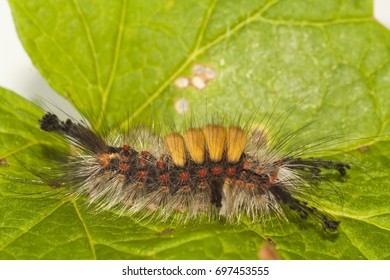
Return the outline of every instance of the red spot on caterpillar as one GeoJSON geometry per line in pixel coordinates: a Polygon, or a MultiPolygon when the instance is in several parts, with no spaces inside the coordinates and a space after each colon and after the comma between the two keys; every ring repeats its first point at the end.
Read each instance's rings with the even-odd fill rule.
{"type": "Polygon", "coordinates": [[[243,166],[244,171],[245,170],[249,170],[252,164],[251,161],[246,161],[243,166]]]}
{"type": "Polygon", "coordinates": [[[159,176],[159,178],[160,182],[165,183],[167,183],[169,180],[169,174],[163,174],[159,176]]]}
{"type": "Polygon", "coordinates": [[[160,160],[159,159],[156,163],[156,165],[159,169],[163,169],[165,166],[165,165],[164,161],[160,160]]]}
{"type": "Polygon", "coordinates": [[[227,169],[226,173],[228,177],[230,177],[234,176],[236,172],[236,168],[231,167],[227,168],[227,169]]]}
{"type": "Polygon", "coordinates": [[[189,173],[187,172],[181,172],[179,175],[180,180],[184,181],[188,181],[189,177],[189,173]]]}
{"type": "Polygon", "coordinates": [[[122,171],[126,171],[129,167],[129,165],[125,163],[123,163],[119,165],[119,170],[122,171]]]}
{"type": "Polygon", "coordinates": [[[270,172],[272,173],[268,175],[269,177],[269,184],[271,184],[275,182],[277,178],[277,174],[278,176],[277,172],[273,171],[274,172],[270,172]]]}
{"type": "Polygon", "coordinates": [[[130,150],[129,149],[129,146],[127,145],[123,145],[122,149],[126,151],[130,150]]]}
{"type": "Polygon", "coordinates": [[[207,176],[208,172],[208,170],[204,168],[200,169],[197,171],[197,173],[198,177],[201,178],[205,178],[207,176]]]}
{"type": "Polygon", "coordinates": [[[139,179],[143,179],[147,177],[148,173],[147,171],[139,171],[137,172],[137,176],[139,179]]]}
{"type": "Polygon", "coordinates": [[[211,171],[213,175],[217,175],[216,176],[221,174],[223,170],[221,166],[215,166],[213,167],[212,167],[211,171]]]}

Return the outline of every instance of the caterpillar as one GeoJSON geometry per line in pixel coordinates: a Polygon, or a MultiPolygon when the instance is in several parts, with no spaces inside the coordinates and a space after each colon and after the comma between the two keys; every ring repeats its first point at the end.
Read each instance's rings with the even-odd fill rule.
{"type": "Polygon", "coordinates": [[[350,168],[349,163],[313,158],[303,158],[292,152],[282,152],[281,148],[290,137],[283,138],[274,145],[270,145],[266,134],[247,130],[238,125],[225,126],[221,124],[213,123],[198,127],[191,127],[182,133],[172,132],[163,137],[159,136],[153,137],[147,149],[136,147],[136,143],[145,141],[145,136],[139,131],[130,135],[120,134],[113,138],[108,137],[96,132],[86,124],[69,119],[62,121],[54,113],[46,113],[39,122],[41,130],[57,134],[77,148],[77,154],[71,157],[70,161],[62,167],[62,185],[69,188],[77,196],[86,196],[89,203],[102,210],[119,209],[121,214],[137,214],[143,217],[152,217],[164,221],[174,216],[182,223],[201,217],[209,219],[223,219],[228,223],[240,221],[244,216],[253,221],[263,220],[273,214],[286,219],[286,210],[293,212],[303,219],[313,216],[320,220],[324,229],[332,231],[337,229],[339,222],[302,199],[299,194],[309,190],[326,179],[322,174],[323,170],[335,170],[343,177],[350,168]]]}

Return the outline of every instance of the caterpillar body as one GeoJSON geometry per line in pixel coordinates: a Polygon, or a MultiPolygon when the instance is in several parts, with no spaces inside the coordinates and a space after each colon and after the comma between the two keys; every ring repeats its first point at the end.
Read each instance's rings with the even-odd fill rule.
{"type": "Polygon", "coordinates": [[[182,222],[203,217],[210,219],[223,219],[229,223],[240,221],[244,216],[253,221],[264,220],[273,213],[280,217],[286,217],[286,209],[305,219],[312,215],[320,220],[324,229],[332,231],[337,229],[339,222],[305,201],[299,194],[324,180],[323,170],[334,170],[344,177],[350,166],[346,163],[316,158],[305,158],[296,153],[283,153],[279,148],[285,144],[283,140],[271,147],[265,134],[252,133],[238,125],[224,126],[216,123],[188,129],[184,133],[173,132],[163,137],[158,136],[154,138],[149,149],[137,149],[135,143],[142,140],[142,133],[134,133],[131,138],[121,135],[112,140],[107,139],[83,123],[69,119],[62,121],[54,114],[47,112],[39,122],[42,130],[59,134],[80,150],[64,167],[64,185],[71,187],[73,193],[87,197],[89,202],[99,209],[117,209],[124,214],[136,214],[142,217],[152,217],[164,221],[174,216],[182,222]]]}

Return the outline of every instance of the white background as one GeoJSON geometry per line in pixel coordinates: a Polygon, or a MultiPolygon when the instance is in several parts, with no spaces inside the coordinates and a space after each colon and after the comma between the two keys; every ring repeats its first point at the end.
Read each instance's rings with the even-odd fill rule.
{"type": "Polygon", "coordinates": [[[366,280],[371,279],[380,280],[389,278],[390,271],[388,261],[371,261],[367,262],[353,261],[318,261],[314,260],[309,263],[304,261],[276,261],[238,260],[234,261],[228,260],[221,261],[205,260],[194,261],[176,260],[153,261],[153,260],[133,260],[129,261],[17,261],[4,261],[0,262],[0,275],[1,279],[12,280],[16,279],[43,280],[64,280],[75,279],[114,280],[118,279],[127,280],[127,279],[134,280],[182,280],[189,279],[194,280],[198,279],[207,280],[234,280],[238,279],[245,280],[274,280],[278,279],[299,280],[318,280],[341,279],[366,280]],[[187,269],[206,269],[207,274],[204,276],[185,275],[177,276],[169,275],[171,276],[134,276],[123,276],[122,271],[128,267],[135,269],[145,267],[149,269],[158,269],[163,267],[173,269],[179,266],[183,272],[187,269]],[[268,267],[269,275],[246,275],[238,276],[234,274],[228,275],[218,275],[216,272],[219,267],[268,267]]]}
{"type": "MultiPolygon", "coordinates": [[[[55,104],[66,104],[66,102],[53,91],[33,65],[27,54],[24,50],[17,36],[10,10],[7,0],[0,0],[0,86],[11,90],[19,94],[36,103],[40,103],[39,96],[48,102],[55,104]]],[[[374,13],[376,18],[390,29],[390,0],[374,0],[374,13]]],[[[72,115],[74,115],[74,111],[68,103],[65,107],[61,105],[61,108],[72,115]]]]}

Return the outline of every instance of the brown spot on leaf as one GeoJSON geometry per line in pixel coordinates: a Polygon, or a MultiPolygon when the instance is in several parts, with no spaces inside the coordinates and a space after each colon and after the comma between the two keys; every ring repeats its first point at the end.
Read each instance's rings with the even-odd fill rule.
{"type": "Polygon", "coordinates": [[[0,158],[0,166],[9,166],[7,161],[6,158],[0,158]]]}
{"type": "Polygon", "coordinates": [[[273,240],[268,237],[267,238],[267,239],[262,245],[258,253],[258,255],[259,259],[264,260],[280,260],[282,259],[276,250],[276,244],[273,240]]]}

